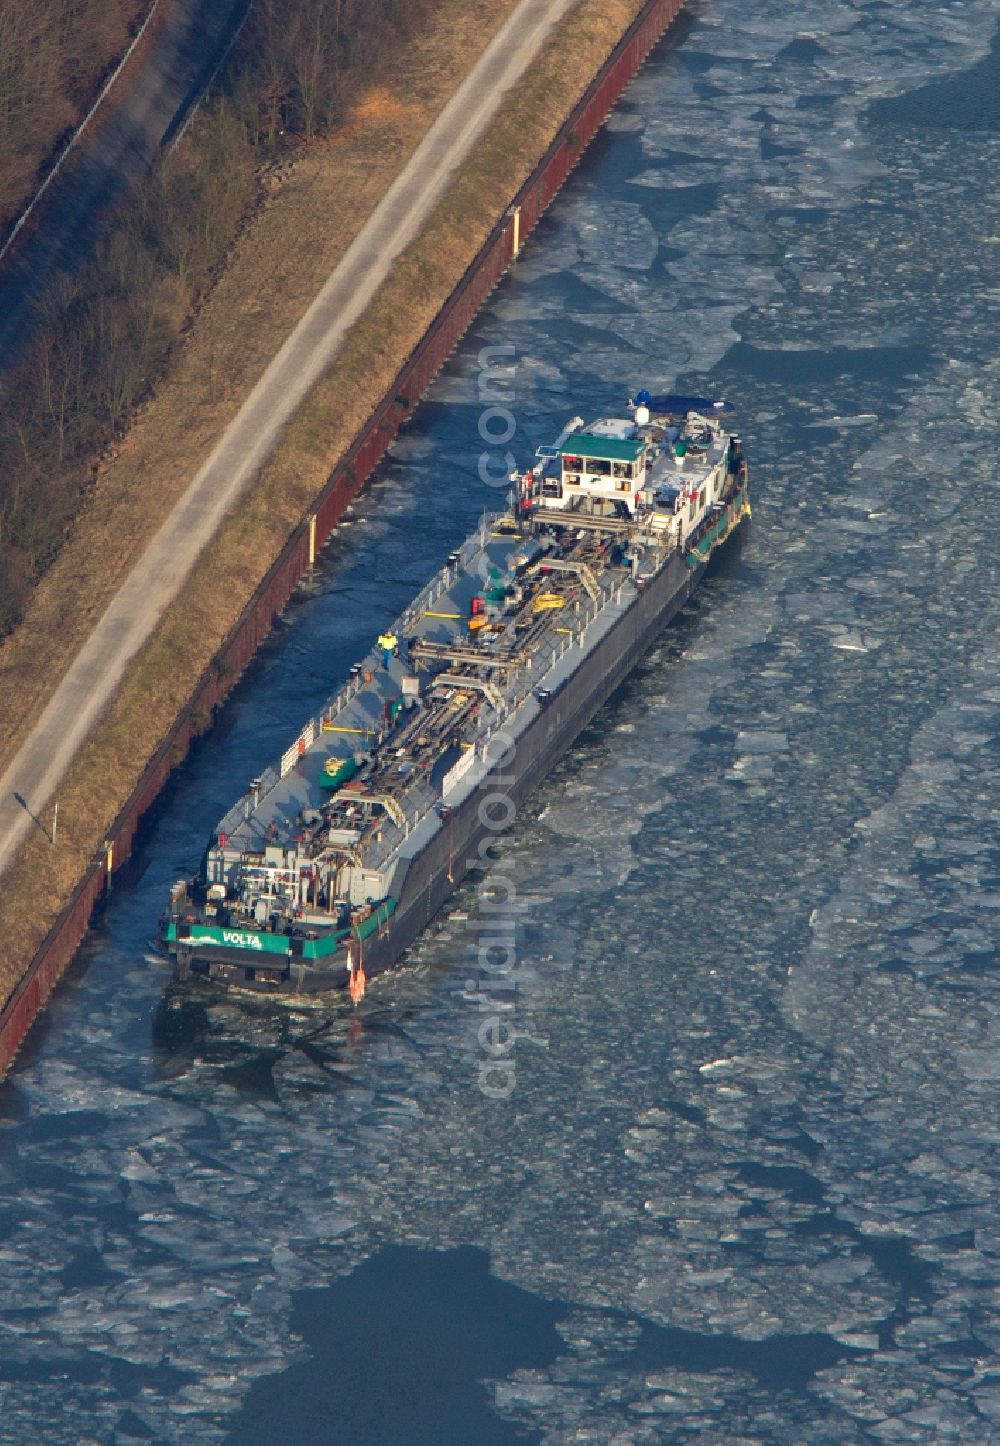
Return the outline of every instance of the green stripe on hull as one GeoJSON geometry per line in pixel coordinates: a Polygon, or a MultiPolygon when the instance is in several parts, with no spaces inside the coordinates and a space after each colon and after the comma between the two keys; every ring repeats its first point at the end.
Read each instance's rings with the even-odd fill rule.
{"type": "Polygon", "coordinates": [[[192,924],[186,941],[196,946],[200,942],[219,944],[225,947],[288,956],[290,941],[287,936],[243,929],[228,929],[212,926],[192,924]]]}
{"type": "Polygon", "coordinates": [[[745,493],[740,493],[721,515],[718,521],[685,555],[685,562],[692,569],[706,562],[715,548],[725,541],[745,515],[749,515],[749,507],[745,493]]]}
{"type": "Polygon", "coordinates": [[[306,960],[314,960],[328,957],[336,953],[341,944],[350,930],[340,930],[313,940],[304,940],[302,947],[302,957],[306,960]]]}
{"type": "Polygon", "coordinates": [[[397,907],[397,899],[389,897],[380,904],[367,919],[360,924],[353,927],[352,932],[355,938],[362,940],[366,939],[378,928],[387,923],[397,907]]]}
{"type": "MultiPolygon", "coordinates": [[[[210,943],[224,947],[287,956],[290,951],[291,940],[285,935],[241,929],[225,929],[220,927],[192,924],[189,933],[180,939],[175,921],[170,920],[163,936],[167,943],[187,943],[196,948],[202,943],[210,943]]],[[[363,922],[311,940],[304,940],[302,946],[302,959],[307,960],[328,959],[350,938],[363,941],[379,928],[387,924],[397,907],[397,899],[390,897],[382,902],[363,922]]]]}
{"type": "Polygon", "coordinates": [[[387,923],[397,907],[397,899],[390,897],[377,907],[369,917],[360,924],[343,929],[317,939],[304,941],[302,948],[302,957],[306,960],[311,960],[327,958],[336,952],[349,937],[361,941],[365,940],[378,928],[387,923]]]}

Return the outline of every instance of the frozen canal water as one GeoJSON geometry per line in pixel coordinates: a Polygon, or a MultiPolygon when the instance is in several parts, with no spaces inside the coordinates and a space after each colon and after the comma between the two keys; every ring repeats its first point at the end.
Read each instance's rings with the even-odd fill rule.
{"type": "Polygon", "coordinates": [[[0,1438],[10,1443],[421,1442],[985,1442],[1000,1439],[997,1330],[1000,837],[1000,539],[996,533],[999,65],[991,3],[701,3],[681,47],[656,55],[465,344],[173,792],[64,988],[0,1096],[0,1438]],[[478,1089],[483,985],[474,883],[397,974],[373,987],[360,1008],[283,1006],[176,993],[145,953],[171,880],[195,869],[210,827],[492,500],[478,480],[479,354],[484,345],[514,348],[509,392],[523,456],[578,412],[613,409],[632,387],[706,389],[737,400],[755,487],[753,530],[515,823],[506,856],[519,896],[513,1093],[495,1100],[478,1089]]]}

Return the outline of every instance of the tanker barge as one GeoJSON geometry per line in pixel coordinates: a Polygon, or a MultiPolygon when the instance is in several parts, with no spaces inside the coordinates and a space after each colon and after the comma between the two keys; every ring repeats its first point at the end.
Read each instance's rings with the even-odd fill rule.
{"type": "Polygon", "coordinates": [[[163,925],[163,945],[176,959],[178,974],[251,990],[304,993],[347,986],[357,1000],[367,978],[392,966],[434,916],[497,833],[499,818],[535,787],[654,642],[661,629],[693,593],[711,556],[750,514],[747,465],[739,438],[725,425],[731,409],[724,401],[638,392],[625,417],[570,422],[553,446],[539,448],[531,470],[512,476],[508,512],[484,517],[481,524],[353,670],[347,684],[298,734],[277,763],[260,775],[218,824],[198,878],[173,885],[163,925]]]}

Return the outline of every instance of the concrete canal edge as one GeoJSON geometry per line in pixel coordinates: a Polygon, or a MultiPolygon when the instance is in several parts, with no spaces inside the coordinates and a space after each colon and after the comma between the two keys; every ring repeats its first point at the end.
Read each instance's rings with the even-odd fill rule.
{"type": "Polygon", "coordinates": [[[230,692],[348,506],[358,494],[404,422],[414,409],[592,140],[622,92],[683,7],[684,0],[648,0],[578,102],[448,298],[425,335],[394,378],[346,455],[342,458],[234,624],[110,828],[104,851],[90,864],[0,1013],[0,1079],[6,1073],[31,1027],[71,961],[116,870],[129,858],[141,822],[188,751],[192,740],[208,728],[214,712],[230,692]]]}

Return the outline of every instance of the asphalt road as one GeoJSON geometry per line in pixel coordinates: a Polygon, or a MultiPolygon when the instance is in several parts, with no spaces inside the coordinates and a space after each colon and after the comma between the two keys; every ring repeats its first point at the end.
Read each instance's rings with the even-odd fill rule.
{"type": "Polygon", "coordinates": [[[30,735],[0,781],[0,873],[8,866],[21,840],[47,816],[62,777],[106,708],[127,667],[189,575],[196,560],[271,451],[282,428],[330,364],[349,328],[362,315],[396,258],[415,237],[440,198],[452,174],[485,131],[500,102],[540,50],[550,31],[576,0],[524,0],[484,52],[253,389],[171,515],[155,535],[49,701],[30,735]]]}

